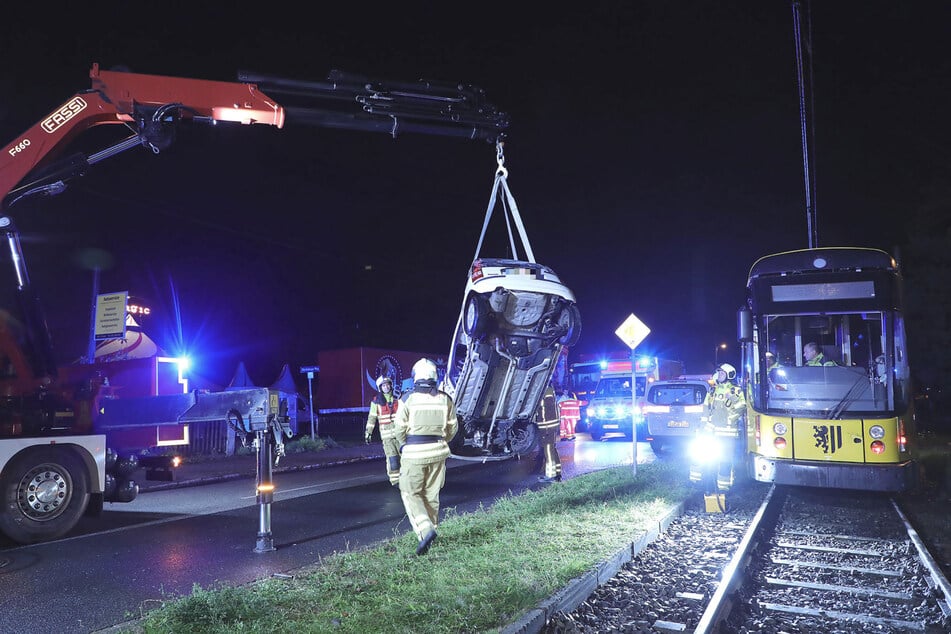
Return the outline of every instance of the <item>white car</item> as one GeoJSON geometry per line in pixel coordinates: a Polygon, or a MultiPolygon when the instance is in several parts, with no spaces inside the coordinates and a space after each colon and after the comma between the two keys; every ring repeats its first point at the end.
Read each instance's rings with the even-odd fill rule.
{"type": "Polygon", "coordinates": [[[534,414],[553,373],[563,346],[573,346],[580,336],[581,322],[574,295],[560,280],[551,268],[537,263],[518,260],[482,258],[473,261],[464,295],[464,300],[452,341],[443,388],[455,401],[460,430],[451,444],[454,453],[459,454],[475,449],[487,454],[528,454],[537,447],[538,435],[534,414]]]}

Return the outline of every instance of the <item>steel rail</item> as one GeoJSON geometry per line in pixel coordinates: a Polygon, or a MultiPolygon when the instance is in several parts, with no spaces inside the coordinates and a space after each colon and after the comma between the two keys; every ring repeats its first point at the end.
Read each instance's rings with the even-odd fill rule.
{"type": "Polygon", "coordinates": [[[745,568],[751,560],[752,550],[757,542],[761,527],[768,517],[771,521],[782,506],[782,495],[778,494],[775,483],[770,489],[748,528],[746,533],[730,561],[725,567],[719,584],[694,631],[695,634],[710,634],[716,632],[733,607],[730,598],[742,583],[745,578],[745,568]]]}
{"type": "Polygon", "coordinates": [[[940,567],[923,542],[917,532],[899,506],[893,497],[890,501],[902,522],[907,533],[917,552],[918,556],[932,580],[943,595],[943,601],[938,601],[940,607],[945,616],[951,615],[951,584],[941,570],[940,567]]]}

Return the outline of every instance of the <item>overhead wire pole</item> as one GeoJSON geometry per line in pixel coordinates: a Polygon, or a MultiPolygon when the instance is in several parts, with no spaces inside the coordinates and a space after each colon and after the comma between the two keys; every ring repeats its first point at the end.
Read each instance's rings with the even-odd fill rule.
{"type": "Polygon", "coordinates": [[[812,60],[811,13],[805,37],[805,45],[809,59],[809,88],[807,93],[804,73],[803,36],[801,26],[801,9],[799,0],[792,0],[792,4],[800,114],[801,135],[804,175],[806,215],[809,248],[818,247],[817,211],[815,205],[815,178],[811,146],[814,150],[814,116],[812,60]]]}

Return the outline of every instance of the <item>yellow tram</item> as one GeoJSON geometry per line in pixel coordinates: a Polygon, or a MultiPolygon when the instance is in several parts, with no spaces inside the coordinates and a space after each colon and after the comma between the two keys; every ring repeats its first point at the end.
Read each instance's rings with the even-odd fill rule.
{"type": "Polygon", "coordinates": [[[917,484],[913,402],[902,301],[901,275],[895,260],[882,250],[864,248],[836,247],[792,251],[762,257],[751,266],[747,287],[747,305],[739,311],[738,328],[742,350],[747,403],[746,444],[749,475],[756,480],[788,485],[883,491],[904,491],[917,484]]]}

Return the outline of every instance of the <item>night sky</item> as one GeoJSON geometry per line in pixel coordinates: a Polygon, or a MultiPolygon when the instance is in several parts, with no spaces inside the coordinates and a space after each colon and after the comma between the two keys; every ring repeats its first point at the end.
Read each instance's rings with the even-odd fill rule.
{"type": "MultiPolygon", "coordinates": [[[[583,333],[572,355],[625,349],[612,332],[632,311],[653,330],[640,350],[686,361],[689,373],[709,372],[717,343],[731,344],[720,360],[736,360],[735,311],[742,304],[748,267],[762,254],[808,247],[792,4],[780,1],[690,2],[659,0],[579,3],[556,11],[550,3],[406,6],[368,2],[298,13],[278,5],[252,11],[173,3],[85,9],[80,16],[4,9],[4,35],[0,40],[0,139],[9,141],[88,84],[91,63],[145,73],[233,81],[240,70],[319,81],[334,69],[394,80],[432,79],[473,84],[512,119],[504,146],[509,178],[537,260],[554,268],[578,297],[583,333]]],[[[172,354],[187,348],[197,359],[196,377],[225,384],[240,360],[258,384],[273,382],[282,366],[313,363],[322,349],[365,345],[446,354],[496,173],[495,147],[485,142],[427,136],[398,136],[307,127],[290,120],[284,128],[230,126],[181,128],[176,144],[158,156],[138,148],[94,167],[62,196],[19,204],[9,211],[19,224],[35,287],[44,301],[60,360],[71,361],[86,352],[92,274],[77,263],[83,248],[106,249],[115,261],[102,275],[100,292],[127,291],[154,307],[145,329],[172,354]]],[[[820,246],[874,246],[894,253],[914,212],[948,199],[948,106],[951,95],[951,57],[947,53],[951,4],[874,2],[803,2],[803,28],[812,17],[817,225],[820,246]]],[[[126,135],[112,125],[84,136],[80,147],[96,150],[126,135]]],[[[497,216],[494,239],[505,233],[497,216]]]]}

